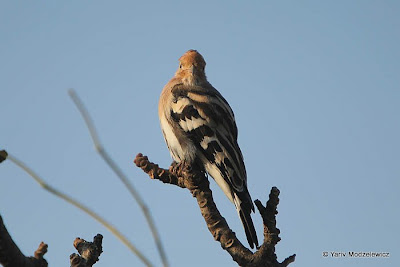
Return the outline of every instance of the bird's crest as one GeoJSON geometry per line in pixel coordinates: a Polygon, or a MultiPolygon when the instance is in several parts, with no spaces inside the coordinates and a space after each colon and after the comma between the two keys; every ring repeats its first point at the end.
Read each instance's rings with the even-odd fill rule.
{"type": "Polygon", "coordinates": [[[183,66],[187,66],[192,65],[196,67],[197,68],[201,68],[204,70],[206,63],[203,57],[197,50],[191,50],[193,49],[189,50],[186,53],[180,57],[179,61],[183,66]]]}

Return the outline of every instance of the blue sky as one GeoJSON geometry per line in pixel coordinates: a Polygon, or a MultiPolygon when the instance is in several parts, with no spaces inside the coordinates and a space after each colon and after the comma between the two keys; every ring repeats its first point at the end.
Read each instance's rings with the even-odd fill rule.
{"type": "MultiPolygon", "coordinates": [[[[208,79],[227,99],[235,113],[239,130],[239,142],[246,162],[249,189],[253,199],[266,201],[271,186],[277,186],[281,191],[278,221],[282,239],[276,249],[280,260],[294,253],[298,254],[294,266],[400,266],[398,243],[400,219],[399,204],[400,158],[399,90],[400,4],[396,1],[232,1],[147,1],[1,1],[0,6],[0,97],[1,103],[0,146],[25,162],[48,182],[87,204],[114,224],[159,267],[160,261],[143,216],[125,188],[95,152],[85,125],[67,93],[67,88],[74,88],[89,109],[104,145],[145,199],[158,226],[171,266],[233,266],[230,256],[213,239],[206,227],[195,201],[187,191],[151,180],[132,164],[132,159],[140,151],[165,168],[172,162],[160,130],[157,112],[158,98],[162,88],[178,68],[178,59],[187,49],[197,49],[206,58],[208,79]],[[321,257],[323,251],[333,252],[364,251],[390,252],[390,258],[365,259],[321,257]]],[[[50,245],[47,259],[51,266],[68,266],[74,237],[90,239],[99,232],[104,235],[104,251],[97,266],[141,266],[141,262],[99,224],[80,211],[41,189],[33,180],[9,161],[0,165],[0,212],[12,236],[25,254],[31,255],[42,240],[50,245]]],[[[218,207],[240,239],[245,243],[245,237],[235,210],[216,185],[211,183],[218,207]]],[[[253,216],[260,239],[262,232],[261,218],[253,216]]]]}

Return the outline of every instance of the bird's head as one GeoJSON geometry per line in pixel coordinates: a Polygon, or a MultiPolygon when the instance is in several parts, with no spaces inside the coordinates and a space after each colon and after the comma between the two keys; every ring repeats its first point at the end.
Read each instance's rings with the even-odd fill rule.
{"type": "Polygon", "coordinates": [[[206,81],[205,68],[206,63],[202,55],[195,50],[188,50],[184,55],[180,57],[179,62],[179,67],[175,75],[176,77],[181,78],[184,84],[189,85],[198,85],[205,81],[206,81]]]}

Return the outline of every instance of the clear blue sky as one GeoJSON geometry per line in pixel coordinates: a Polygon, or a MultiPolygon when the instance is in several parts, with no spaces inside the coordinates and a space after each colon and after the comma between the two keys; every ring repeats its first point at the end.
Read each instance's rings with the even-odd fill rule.
{"type": "MultiPolygon", "coordinates": [[[[158,98],[162,88],[178,68],[178,59],[187,49],[197,49],[206,58],[208,79],[228,100],[235,113],[239,130],[239,142],[247,165],[249,189],[253,198],[266,201],[271,186],[277,186],[281,191],[278,221],[282,239],[277,248],[278,259],[297,253],[296,266],[400,266],[399,252],[400,126],[399,122],[400,78],[400,5],[398,1],[200,1],[165,1],[140,3],[135,1],[1,1],[0,6],[0,97],[1,104],[0,146],[24,161],[52,185],[83,201],[112,222],[158,266],[160,262],[143,216],[123,186],[95,152],[85,125],[67,94],[67,88],[74,88],[90,110],[104,145],[144,197],[157,223],[172,266],[233,266],[231,258],[209,234],[195,201],[187,191],[151,180],[132,164],[132,159],[140,151],[165,168],[172,162],[159,127],[157,111],[158,98]],[[389,259],[322,258],[322,251],[374,251],[391,252],[389,259]]],[[[73,241],[76,236],[88,239],[98,233],[104,234],[104,251],[97,266],[141,266],[139,260],[99,224],[80,211],[43,190],[21,170],[9,162],[0,165],[0,211],[11,234],[24,253],[31,255],[42,240],[49,244],[48,260],[51,266],[68,266],[73,241]]],[[[241,240],[245,242],[244,234],[233,206],[213,183],[217,205],[241,240]]],[[[253,215],[260,240],[262,228],[260,217],[253,215]]]]}

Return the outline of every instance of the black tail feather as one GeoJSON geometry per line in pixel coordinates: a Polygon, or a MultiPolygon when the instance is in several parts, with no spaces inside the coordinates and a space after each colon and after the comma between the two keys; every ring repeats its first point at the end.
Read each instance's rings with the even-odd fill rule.
{"type": "Polygon", "coordinates": [[[251,211],[251,209],[243,209],[242,206],[239,210],[239,215],[246,234],[247,240],[251,248],[253,249],[255,243],[256,249],[258,246],[258,241],[256,233],[253,222],[250,215],[251,211]]]}

